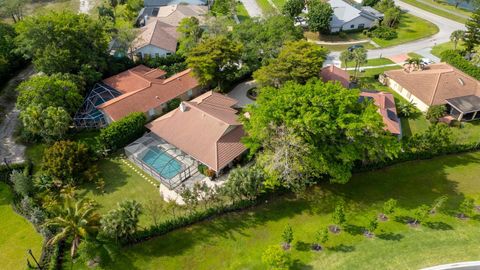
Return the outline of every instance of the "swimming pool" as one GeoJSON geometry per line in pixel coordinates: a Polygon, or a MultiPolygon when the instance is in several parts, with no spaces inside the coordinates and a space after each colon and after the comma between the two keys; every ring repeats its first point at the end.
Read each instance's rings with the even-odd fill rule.
{"type": "Polygon", "coordinates": [[[159,174],[166,179],[171,179],[179,173],[181,172],[182,168],[182,164],[172,156],[164,152],[157,148],[149,148],[144,156],[143,155],[142,161],[147,164],[151,167],[159,174]]]}

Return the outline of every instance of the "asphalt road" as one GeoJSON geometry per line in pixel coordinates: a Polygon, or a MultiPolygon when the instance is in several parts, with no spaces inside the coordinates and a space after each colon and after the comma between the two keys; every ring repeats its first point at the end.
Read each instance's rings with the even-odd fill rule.
{"type": "MultiPolygon", "coordinates": [[[[369,50],[367,55],[368,59],[379,58],[380,56],[385,57],[393,56],[419,51],[423,49],[430,48],[438,44],[450,41],[450,36],[453,31],[458,30],[465,30],[465,26],[462,24],[457,22],[423,10],[398,0],[395,0],[396,4],[401,7],[404,11],[421,18],[429,21],[436,25],[439,29],[438,33],[430,37],[387,48],[369,50]]],[[[338,60],[339,58],[340,52],[332,52],[328,57],[326,62],[330,63],[334,60],[338,60]]]]}

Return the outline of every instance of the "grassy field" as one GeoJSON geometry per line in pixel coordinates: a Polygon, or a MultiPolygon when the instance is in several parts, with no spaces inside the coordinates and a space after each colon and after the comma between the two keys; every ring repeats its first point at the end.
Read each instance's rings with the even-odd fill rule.
{"type": "Polygon", "coordinates": [[[26,269],[27,250],[31,248],[36,258],[39,258],[41,253],[42,243],[43,240],[41,236],[28,221],[14,212],[11,206],[12,200],[12,194],[10,188],[4,183],[0,182],[0,254],[1,268],[10,270],[21,269],[21,270],[26,269]]]}
{"type": "Polygon", "coordinates": [[[471,12],[465,10],[460,8],[456,8],[449,4],[442,1],[424,0],[421,1],[427,2],[433,5],[449,10],[449,12],[441,9],[435,8],[430,5],[427,5],[421,2],[414,0],[401,0],[404,2],[430,12],[449,19],[454,20],[461,23],[465,23],[468,19],[462,16],[471,17],[471,12]],[[464,16],[456,15],[460,14],[464,16]]]}
{"type": "Polygon", "coordinates": [[[249,16],[249,15],[243,4],[241,2],[237,2],[236,6],[236,10],[237,16],[240,21],[243,21],[250,17],[249,16]]]}
{"type": "Polygon", "coordinates": [[[399,26],[397,28],[398,37],[394,39],[390,40],[386,40],[375,38],[373,38],[373,41],[382,47],[386,47],[393,46],[431,36],[435,34],[439,31],[438,27],[432,23],[407,13],[403,13],[399,26]]]}
{"type": "MultiPolygon", "coordinates": [[[[445,42],[447,43],[442,43],[437,45],[433,47],[431,53],[436,56],[440,58],[441,57],[440,54],[444,51],[449,50],[453,50],[454,48],[454,43],[452,42],[445,42]]],[[[457,43],[457,49],[463,49],[463,43],[461,42],[460,41],[458,45],[457,43]]]]}
{"type": "Polygon", "coordinates": [[[256,0],[257,3],[262,10],[263,15],[265,16],[277,14],[279,13],[279,10],[275,9],[268,1],[269,0],[256,0]]]}
{"type": "MultiPolygon", "coordinates": [[[[281,235],[284,227],[289,223],[294,229],[293,247],[290,252],[295,261],[294,269],[415,269],[432,265],[479,259],[478,240],[480,236],[478,216],[473,219],[462,221],[455,218],[456,209],[465,196],[477,198],[480,194],[480,183],[477,177],[480,173],[480,152],[461,155],[447,156],[431,160],[410,162],[368,173],[356,174],[346,185],[320,184],[301,197],[287,196],[271,200],[260,206],[241,212],[229,214],[211,221],[206,221],[124,249],[109,269],[266,269],[260,258],[267,246],[281,243],[281,235]],[[335,200],[344,199],[347,204],[347,224],[339,235],[330,235],[324,252],[312,252],[310,246],[315,232],[332,223],[331,214],[335,200]],[[381,222],[374,239],[366,239],[361,232],[368,218],[379,212],[384,201],[392,197],[397,199],[401,208],[389,222],[381,222]],[[449,196],[445,211],[429,217],[417,228],[411,228],[403,222],[410,217],[414,208],[422,204],[431,204],[435,198],[445,194],[449,196]]],[[[76,264],[74,269],[86,269],[84,265],[76,264]]]]}

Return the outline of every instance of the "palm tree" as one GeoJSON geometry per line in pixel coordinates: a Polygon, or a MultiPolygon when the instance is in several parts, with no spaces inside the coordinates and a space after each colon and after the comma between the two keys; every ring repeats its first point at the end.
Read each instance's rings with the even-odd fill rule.
{"type": "Polygon", "coordinates": [[[352,60],[354,61],[355,65],[354,73],[354,77],[355,81],[357,79],[358,71],[361,65],[367,63],[367,51],[363,48],[357,48],[352,51],[352,60]]]}
{"type": "Polygon", "coordinates": [[[459,41],[463,40],[463,39],[465,35],[465,31],[461,30],[457,30],[453,32],[452,32],[450,36],[450,40],[454,43],[454,50],[456,50],[459,41]]]}
{"type": "Polygon", "coordinates": [[[340,59],[344,65],[345,70],[347,70],[348,66],[348,62],[351,61],[352,61],[352,53],[348,50],[343,51],[340,55],[340,59]]]}
{"type": "Polygon", "coordinates": [[[407,58],[406,62],[408,65],[409,66],[409,70],[414,71],[418,70],[422,70],[423,69],[423,65],[422,60],[418,57],[407,58]]]}
{"type": "Polygon", "coordinates": [[[77,251],[81,239],[84,238],[90,234],[94,234],[98,231],[99,225],[100,215],[95,212],[96,208],[93,202],[84,199],[74,202],[69,199],[66,203],[65,208],[59,212],[57,217],[50,219],[45,222],[44,226],[49,227],[49,226],[61,228],[59,232],[46,243],[50,245],[54,244],[69,237],[73,238],[71,248],[71,256],[74,257],[77,251]]]}

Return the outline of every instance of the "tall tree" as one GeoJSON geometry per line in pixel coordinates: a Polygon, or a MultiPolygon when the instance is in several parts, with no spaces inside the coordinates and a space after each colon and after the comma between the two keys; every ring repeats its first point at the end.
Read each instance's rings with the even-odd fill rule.
{"type": "Polygon", "coordinates": [[[348,90],[337,84],[329,83],[324,83],[318,80],[312,80],[303,85],[289,82],[279,89],[268,87],[262,89],[257,99],[255,106],[248,106],[246,110],[251,117],[242,119],[247,135],[243,141],[253,152],[268,145],[272,136],[271,126],[283,126],[294,131],[296,136],[300,137],[308,148],[308,152],[304,154],[303,159],[302,170],[309,175],[319,177],[326,174],[330,176],[330,181],[344,183],[350,179],[352,167],[356,161],[368,162],[382,160],[394,157],[399,153],[400,149],[398,140],[385,132],[383,122],[374,104],[358,102],[359,94],[358,90],[348,90]]]}
{"type": "Polygon", "coordinates": [[[225,82],[227,82],[238,68],[242,50],[242,44],[231,40],[224,36],[218,36],[204,40],[191,50],[186,59],[188,65],[199,80],[203,85],[213,84],[217,86],[222,90],[225,82]]]}
{"type": "Polygon", "coordinates": [[[282,8],[282,12],[284,15],[289,17],[293,19],[299,15],[305,7],[305,1],[303,0],[287,0],[282,8]]]}
{"type": "Polygon", "coordinates": [[[93,19],[85,14],[75,14],[71,12],[49,12],[41,15],[31,16],[26,18],[16,25],[16,29],[18,36],[14,39],[18,47],[17,51],[21,53],[27,58],[31,58],[37,70],[42,71],[48,74],[61,73],[77,73],[81,70],[83,66],[88,65],[95,70],[103,71],[106,67],[106,61],[109,38],[103,24],[99,21],[93,19]]]}
{"type": "Polygon", "coordinates": [[[384,17],[381,23],[385,26],[388,27],[392,28],[396,27],[400,20],[402,15],[402,12],[400,8],[396,6],[394,7],[388,8],[384,13],[384,17]]]}
{"type": "Polygon", "coordinates": [[[53,244],[68,238],[72,238],[71,251],[71,256],[74,257],[76,253],[81,240],[86,238],[89,234],[93,235],[98,232],[99,226],[100,215],[94,211],[96,210],[93,202],[83,199],[75,202],[68,200],[64,209],[61,210],[56,217],[50,219],[45,222],[44,226],[60,228],[60,231],[55,236],[48,240],[47,244],[53,244]]]}
{"type": "Polygon", "coordinates": [[[27,2],[26,0],[0,0],[0,14],[3,16],[7,16],[11,18],[12,18],[13,22],[16,23],[23,19],[23,11],[24,7],[27,2]]]}
{"type": "Polygon", "coordinates": [[[340,55],[340,60],[344,65],[345,70],[347,70],[348,66],[348,62],[352,61],[353,60],[353,56],[350,50],[344,50],[346,51],[342,51],[342,53],[340,55]]]}
{"type": "Polygon", "coordinates": [[[307,3],[308,10],[307,19],[308,26],[310,30],[316,32],[321,33],[325,33],[329,32],[331,19],[333,15],[333,10],[331,6],[327,2],[323,2],[318,0],[312,0],[307,3]]]}
{"type": "Polygon", "coordinates": [[[201,36],[202,36],[203,30],[200,26],[199,20],[195,17],[188,17],[190,18],[185,18],[181,20],[176,32],[180,33],[179,41],[179,45],[177,53],[181,55],[185,55],[193,48],[197,45],[200,40],[201,36]]]}
{"type": "Polygon", "coordinates": [[[363,64],[367,63],[367,51],[363,48],[356,48],[351,52],[352,56],[352,60],[355,64],[354,73],[354,79],[356,80],[358,77],[358,73],[359,69],[363,64]]]}
{"type": "Polygon", "coordinates": [[[466,49],[468,52],[472,52],[474,48],[478,45],[480,45],[480,8],[477,8],[473,14],[472,12],[471,18],[467,21],[465,25],[467,30],[466,29],[465,35],[463,39],[466,49]]]}
{"type": "Polygon", "coordinates": [[[50,142],[60,139],[64,136],[69,128],[71,121],[71,117],[65,109],[61,107],[54,107],[50,106],[44,109],[38,105],[30,105],[25,110],[21,111],[20,116],[23,126],[23,132],[27,139],[30,138],[40,137],[43,141],[50,142]]]}
{"type": "Polygon", "coordinates": [[[15,45],[13,40],[16,35],[14,28],[10,25],[5,23],[0,23],[0,81],[4,82],[8,80],[13,71],[20,67],[22,63],[21,58],[18,54],[14,53],[15,45]]]}
{"type": "Polygon", "coordinates": [[[454,43],[454,50],[456,50],[459,42],[464,39],[465,35],[465,31],[461,30],[455,30],[457,31],[453,31],[450,36],[450,40],[454,43]]]}
{"type": "Polygon", "coordinates": [[[313,77],[318,77],[324,62],[328,54],[328,50],[315,44],[302,40],[301,41],[289,42],[285,44],[277,58],[271,60],[269,64],[254,72],[253,76],[260,86],[270,86],[279,87],[288,81],[295,81],[300,83],[304,83],[309,79],[313,77]]]}

